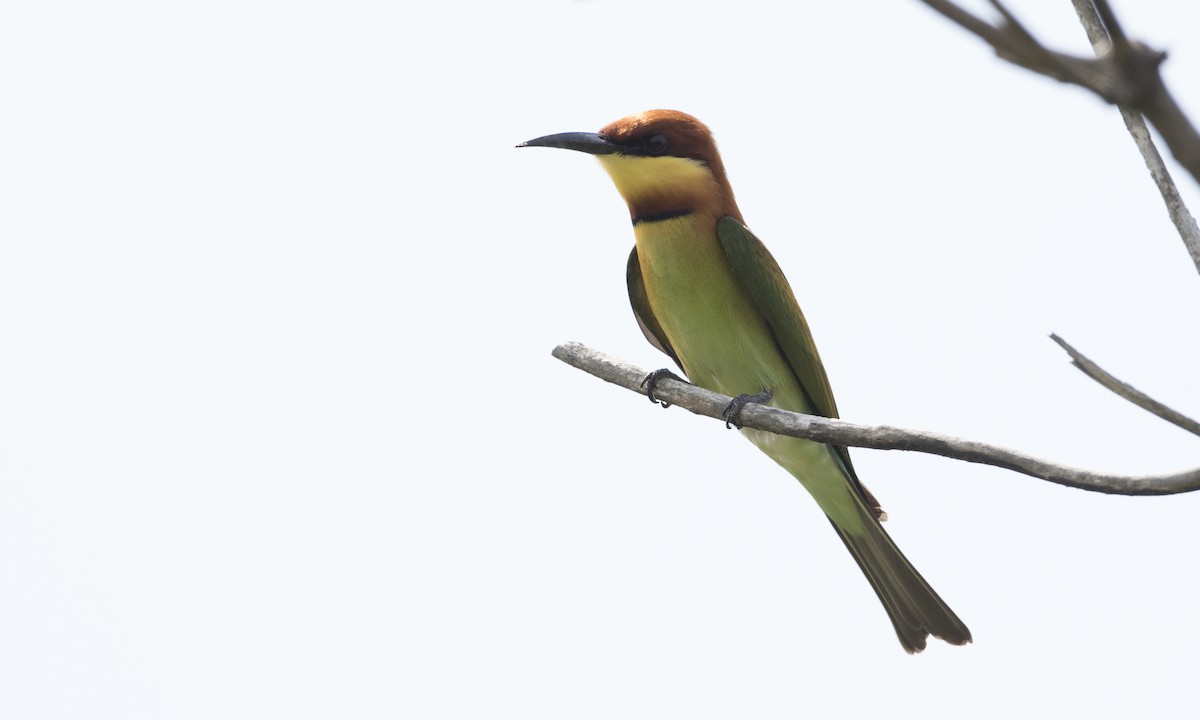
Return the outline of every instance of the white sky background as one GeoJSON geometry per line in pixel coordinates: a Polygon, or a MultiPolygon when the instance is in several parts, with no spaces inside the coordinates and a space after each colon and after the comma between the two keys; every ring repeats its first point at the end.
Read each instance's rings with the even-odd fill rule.
{"type": "MultiPolygon", "coordinates": [[[[786,270],[813,327],[845,418],[947,431],[1106,471],[1163,472],[1198,465],[1197,440],[1115,398],[1075,370],[1047,335],[1056,331],[1114,373],[1193,416],[1200,413],[1199,281],[1116,111],[1082,92],[1016,70],[914,0],[776,4],[540,0],[520,3],[274,3],[247,0],[198,4],[8,2],[0,19],[0,563],[0,716],[8,718],[448,718],[1009,717],[1028,711],[1077,717],[1170,717],[1194,710],[1200,598],[1198,497],[1116,498],[1073,491],[1008,473],[919,455],[855,451],[856,466],[889,511],[895,540],[973,630],[976,644],[906,656],[861,572],[800,486],[736,434],[680,410],[663,411],[549,358],[553,345],[576,339],[650,368],[667,364],[642,338],[628,308],[622,272],[632,238],[624,205],[595,161],[580,154],[512,146],[551,131],[591,130],[628,113],[660,106],[692,111],[715,130],[744,215],[786,270]]],[[[1200,118],[1200,5],[1149,0],[1117,5],[1130,33],[1172,52],[1165,73],[1180,100],[1200,118]]],[[[1091,53],[1069,3],[1024,1],[1014,9],[1040,37],[1079,54],[1091,53]]],[[[1177,172],[1196,210],[1196,184],[1177,172]]]]}

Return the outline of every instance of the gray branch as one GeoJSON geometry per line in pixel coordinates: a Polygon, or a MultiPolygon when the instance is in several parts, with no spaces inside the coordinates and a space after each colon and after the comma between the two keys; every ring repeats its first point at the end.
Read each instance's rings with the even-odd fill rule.
{"type": "MultiPolygon", "coordinates": [[[[1164,475],[1132,476],[1097,473],[1052,463],[1014,450],[937,433],[879,425],[867,425],[790,412],[766,406],[750,404],[746,406],[739,417],[744,426],[819,442],[885,450],[903,450],[933,454],[964,461],[995,466],[1070,487],[1102,493],[1129,495],[1167,495],[1200,490],[1200,468],[1164,475]]],[[[641,384],[648,371],[572,341],[559,346],[552,353],[557,359],[606,381],[644,395],[641,384]]],[[[664,379],[658,383],[654,393],[663,400],[698,414],[724,421],[722,413],[732,398],[687,383],[664,379]]]]}
{"type": "MultiPolygon", "coordinates": [[[[1181,197],[1169,172],[1148,131],[1145,120],[1139,112],[1121,103],[1118,107],[1128,131],[1136,144],[1168,210],[1169,216],[1198,270],[1200,270],[1200,228],[1181,197]]],[[[1109,34],[1092,0],[1072,0],[1073,4],[1095,53],[1098,58],[1107,54],[1112,46],[1109,34]]],[[[1113,24],[1119,29],[1114,17],[1113,24]]]]}
{"type": "Polygon", "coordinates": [[[1157,401],[1130,385],[1118,379],[1097,365],[1056,334],[1049,336],[1071,356],[1073,364],[1085,374],[1113,393],[1159,417],[1193,434],[1200,435],[1200,423],[1157,401]]]}
{"type": "MultiPolygon", "coordinates": [[[[1200,183],[1200,135],[1165,86],[1158,68],[1167,55],[1128,39],[1106,0],[1073,0],[1096,51],[1096,58],[1081,58],[1049,50],[1027,31],[999,0],[990,0],[1002,18],[994,25],[964,10],[949,0],[921,0],[928,6],[989,44],[1001,58],[1036,73],[1085,88],[1110,103],[1122,107],[1131,132],[1141,148],[1150,143],[1143,123],[1140,130],[1129,117],[1141,113],[1157,129],[1178,162],[1200,183]]],[[[1200,271],[1200,231],[1175,192],[1160,158],[1155,164],[1144,148],[1143,153],[1192,258],[1200,271]],[[1163,178],[1168,181],[1169,189],[1164,189],[1163,178]]]]}

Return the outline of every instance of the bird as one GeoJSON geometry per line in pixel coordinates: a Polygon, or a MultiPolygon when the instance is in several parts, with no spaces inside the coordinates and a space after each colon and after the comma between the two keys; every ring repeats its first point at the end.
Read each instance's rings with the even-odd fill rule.
{"type": "MultiPolygon", "coordinates": [[[[807,414],[838,418],[838,412],[830,384],[807,322],[779,264],[743,220],[711,131],[695,117],[678,110],[649,110],[614,121],[596,133],[571,132],[546,135],[522,143],[517,147],[550,147],[595,155],[627,204],[636,240],[625,269],[633,315],[649,343],[672,359],[692,384],[735,397],[726,412],[727,423],[736,421],[743,405],[752,402],[807,414]]],[[[740,427],[750,441],[798,480],[826,515],[880,599],[904,649],[911,654],[922,651],[930,634],[956,646],[972,642],[971,632],[909,562],[880,524],[887,515],[856,474],[847,448],[740,427]]],[[[647,376],[648,396],[655,401],[654,385],[670,371],[663,369],[647,376]]]]}

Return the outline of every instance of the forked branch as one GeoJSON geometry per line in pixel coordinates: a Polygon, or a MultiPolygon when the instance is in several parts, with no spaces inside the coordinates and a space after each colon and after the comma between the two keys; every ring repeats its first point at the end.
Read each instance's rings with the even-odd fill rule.
{"type": "Polygon", "coordinates": [[[1157,129],[1178,162],[1200,183],[1200,135],[1174,99],[1162,79],[1159,69],[1167,54],[1128,39],[1107,0],[1072,0],[1089,35],[1097,56],[1093,58],[1081,58],[1050,50],[1040,43],[999,0],[990,1],[1002,17],[996,25],[979,18],[948,0],[922,0],[925,4],[989,44],[1001,58],[1031,71],[1088,89],[1108,102],[1120,106],[1156,181],[1193,260],[1200,270],[1200,241],[1194,219],[1179,217],[1178,208],[1182,205],[1174,188],[1164,189],[1161,179],[1167,173],[1164,166],[1147,155],[1148,133],[1131,121],[1131,110],[1141,114],[1157,129]]]}

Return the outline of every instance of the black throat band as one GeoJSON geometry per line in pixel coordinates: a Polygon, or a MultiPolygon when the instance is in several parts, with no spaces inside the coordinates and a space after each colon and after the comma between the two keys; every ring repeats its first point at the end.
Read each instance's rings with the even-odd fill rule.
{"type": "Polygon", "coordinates": [[[632,224],[636,226],[641,223],[648,223],[657,222],[674,219],[687,216],[693,213],[693,209],[681,209],[679,210],[674,210],[637,216],[632,219],[632,224]]]}

